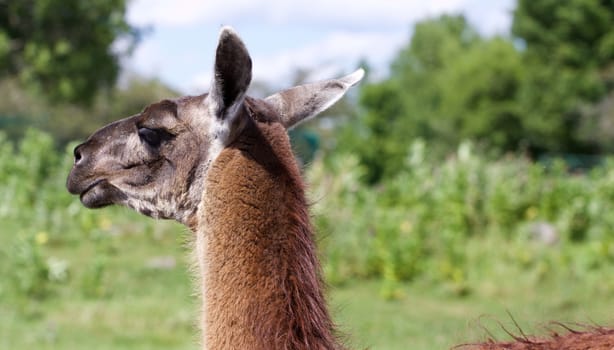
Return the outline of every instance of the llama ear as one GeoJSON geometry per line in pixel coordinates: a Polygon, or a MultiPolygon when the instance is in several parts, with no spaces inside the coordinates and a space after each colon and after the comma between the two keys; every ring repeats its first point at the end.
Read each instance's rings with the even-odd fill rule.
{"type": "Polygon", "coordinates": [[[209,96],[209,109],[212,115],[225,122],[228,117],[232,118],[243,101],[246,92],[251,81],[252,73],[252,62],[246,47],[235,31],[230,27],[223,27],[220,32],[218,44],[216,51],[214,70],[214,75],[209,96]]]}
{"type": "Polygon", "coordinates": [[[290,129],[296,125],[311,118],[332,106],[336,102],[346,93],[348,89],[359,82],[364,77],[364,70],[361,68],[353,73],[342,78],[329,80],[297,86],[280,92],[270,96],[265,99],[281,116],[282,123],[286,129],[290,129]]]}

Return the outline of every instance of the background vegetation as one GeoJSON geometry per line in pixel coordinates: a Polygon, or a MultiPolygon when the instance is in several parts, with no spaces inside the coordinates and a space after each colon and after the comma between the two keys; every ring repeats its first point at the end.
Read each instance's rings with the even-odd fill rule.
{"type": "Polygon", "coordinates": [[[511,37],[482,37],[464,17],[455,15],[438,17],[417,24],[410,42],[399,54],[392,64],[390,78],[366,85],[360,93],[361,120],[348,125],[347,139],[339,145],[348,145],[347,151],[357,150],[361,163],[368,167],[366,176],[369,183],[381,181],[403,169],[403,159],[407,154],[412,138],[420,137],[435,144],[435,153],[440,156],[449,153],[463,140],[472,139],[495,153],[526,151],[535,157],[547,152],[557,152],[598,154],[612,151],[612,90],[614,86],[614,33],[611,24],[614,20],[614,5],[607,1],[589,0],[575,0],[562,3],[553,0],[539,1],[520,0],[514,13],[511,37]],[[361,138],[352,137],[355,126],[362,125],[361,138]]]}
{"type": "MultiPolygon", "coordinates": [[[[452,14],[417,23],[411,40],[392,63],[389,78],[364,84],[357,95],[336,106],[327,116],[304,127],[320,135],[320,151],[306,167],[322,259],[334,313],[355,346],[377,349],[442,348],[488,336],[482,326],[499,337],[507,337],[498,322],[515,331],[509,312],[526,332],[540,332],[539,326],[550,320],[612,324],[614,283],[614,164],[608,157],[613,148],[614,5],[599,0],[543,1],[518,1],[510,37],[483,38],[464,17],[452,14]],[[577,165],[556,156],[564,152],[582,156],[598,166],[577,165]]],[[[63,184],[71,164],[73,143],[109,121],[136,113],[150,102],[178,94],[160,82],[126,74],[123,84],[116,84],[119,58],[128,52],[108,50],[114,41],[126,40],[126,49],[137,43],[140,31],[124,23],[124,1],[66,5],[64,1],[0,2],[0,156],[0,349],[129,349],[196,348],[194,303],[187,264],[190,234],[176,223],[152,221],[120,207],[89,211],[67,193],[63,184]],[[91,64],[105,66],[103,75],[82,74],[91,64]],[[91,33],[75,33],[74,26],[91,26],[91,33]],[[68,51],[86,61],[67,60],[68,51]],[[93,18],[110,18],[95,24],[84,22],[93,18]]],[[[299,133],[293,136],[300,151],[299,133]]]]}

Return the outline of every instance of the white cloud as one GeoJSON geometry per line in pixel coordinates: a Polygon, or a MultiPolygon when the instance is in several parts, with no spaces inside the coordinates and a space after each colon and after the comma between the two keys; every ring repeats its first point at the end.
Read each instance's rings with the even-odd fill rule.
{"type": "Polygon", "coordinates": [[[256,1],[244,0],[211,1],[195,0],[136,0],[130,3],[127,16],[130,23],[142,26],[150,25],[163,26],[178,26],[189,25],[203,21],[215,21],[216,18],[231,18],[251,10],[252,7],[256,5],[256,1]]]}
{"type": "Polygon", "coordinates": [[[401,25],[405,26],[410,22],[422,17],[446,11],[459,11],[466,0],[411,1],[383,0],[363,0],[359,1],[351,0],[305,0],[295,1],[273,0],[268,2],[275,4],[262,14],[285,23],[306,21],[312,23],[325,23],[332,26],[336,25],[344,27],[348,26],[355,27],[381,27],[401,25]]]}
{"type": "Polygon", "coordinates": [[[162,50],[155,41],[145,41],[138,45],[130,60],[127,63],[129,69],[147,75],[154,75],[159,69],[163,68],[164,64],[159,58],[164,57],[160,54],[162,50]]]}
{"type": "Polygon", "coordinates": [[[512,16],[512,12],[515,6],[515,0],[500,0],[496,1],[488,0],[471,0],[465,9],[466,14],[471,24],[475,25],[479,31],[485,34],[506,34],[509,30],[511,26],[512,16]]]}
{"type": "Polygon", "coordinates": [[[316,68],[310,79],[319,79],[330,78],[324,74],[336,73],[353,69],[361,58],[368,58],[370,62],[383,63],[389,59],[407,39],[403,33],[393,35],[389,33],[368,33],[334,32],[317,42],[293,50],[289,50],[262,57],[254,57],[255,78],[277,82],[287,80],[296,68],[307,69],[316,68]]]}
{"type": "Polygon", "coordinates": [[[156,75],[172,85],[193,92],[207,88],[211,79],[212,60],[216,34],[212,32],[222,24],[231,24],[238,28],[252,51],[255,79],[280,87],[286,86],[297,68],[315,72],[311,79],[326,78],[351,69],[364,57],[376,71],[382,73],[401,46],[407,42],[411,26],[421,19],[445,13],[465,13],[472,24],[485,34],[505,33],[509,28],[514,0],[434,0],[430,1],[406,0],[233,0],[217,1],[195,0],[135,0],[129,3],[128,20],[136,26],[154,26],[155,32],[143,41],[128,64],[129,68],[148,75],[156,75]]]}
{"type": "MultiPolygon", "coordinates": [[[[254,68],[254,80],[268,83],[277,88],[283,88],[295,77],[291,76],[299,69],[304,69],[310,72],[308,79],[313,81],[332,78],[339,74],[355,69],[358,62],[361,58],[368,58],[370,63],[377,65],[384,65],[396,52],[407,39],[405,35],[392,35],[388,33],[368,33],[334,32],[318,41],[292,50],[284,50],[270,54],[253,56],[254,68]]],[[[207,71],[196,74],[190,85],[190,90],[201,91],[208,89],[212,76],[212,72],[207,71]]]]}
{"type": "Polygon", "coordinates": [[[212,80],[213,74],[212,70],[208,70],[196,73],[192,80],[188,84],[187,88],[187,92],[191,94],[199,94],[204,92],[209,91],[210,84],[212,80]]]}
{"type": "Polygon", "coordinates": [[[190,0],[135,0],[129,8],[128,18],[131,23],[138,25],[185,26],[204,21],[217,24],[250,20],[254,21],[281,24],[299,23],[335,27],[361,27],[403,25],[422,17],[452,11],[460,11],[469,0],[406,1],[388,0],[297,0],[293,1],[279,0],[236,0],[214,1],[190,0]]]}

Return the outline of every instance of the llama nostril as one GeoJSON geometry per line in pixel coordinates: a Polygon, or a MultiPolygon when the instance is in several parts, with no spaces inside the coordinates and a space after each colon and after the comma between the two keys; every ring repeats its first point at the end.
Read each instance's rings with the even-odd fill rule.
{"type": "Polygon", "coordinates": [[[77,146],[74,150],[74,164],[77,165],[81,162],[83,158],[80,148],[80,146],[77,146]]]}

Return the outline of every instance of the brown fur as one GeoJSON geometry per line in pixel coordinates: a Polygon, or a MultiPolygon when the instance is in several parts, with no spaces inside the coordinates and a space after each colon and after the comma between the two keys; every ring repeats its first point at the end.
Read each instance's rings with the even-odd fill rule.
{"type": "Polygon", "coordinates": [[[580,331],[563,326],[565,329],[563,333],[554,332],[548,337],[513,336],[514,340],[507,342],[498,342],[492,339],[482,344],[474,344],[459,346],[458,349],[475,350],[614,350],[614,329],[603,328],[599,327],[593,327],[580,331]]]}
{"type": "Polygon", "coordinates": [[[320,269],[316,254],[301,177],[292,153],[286,132],[281,124],[257,122],[256,120],[266,120],[268,116],[260,114],[253,117],[236,141],[223,151],[212,165],[207,178],[201,219],[206,232],[197,232],[206,236],[205,258],[207,265],[203,283],[204,321],[204,342],[209,349],[336,349],[341,348],[334,339],[332,322],[326,308],[321,286],[320,269]]]}

